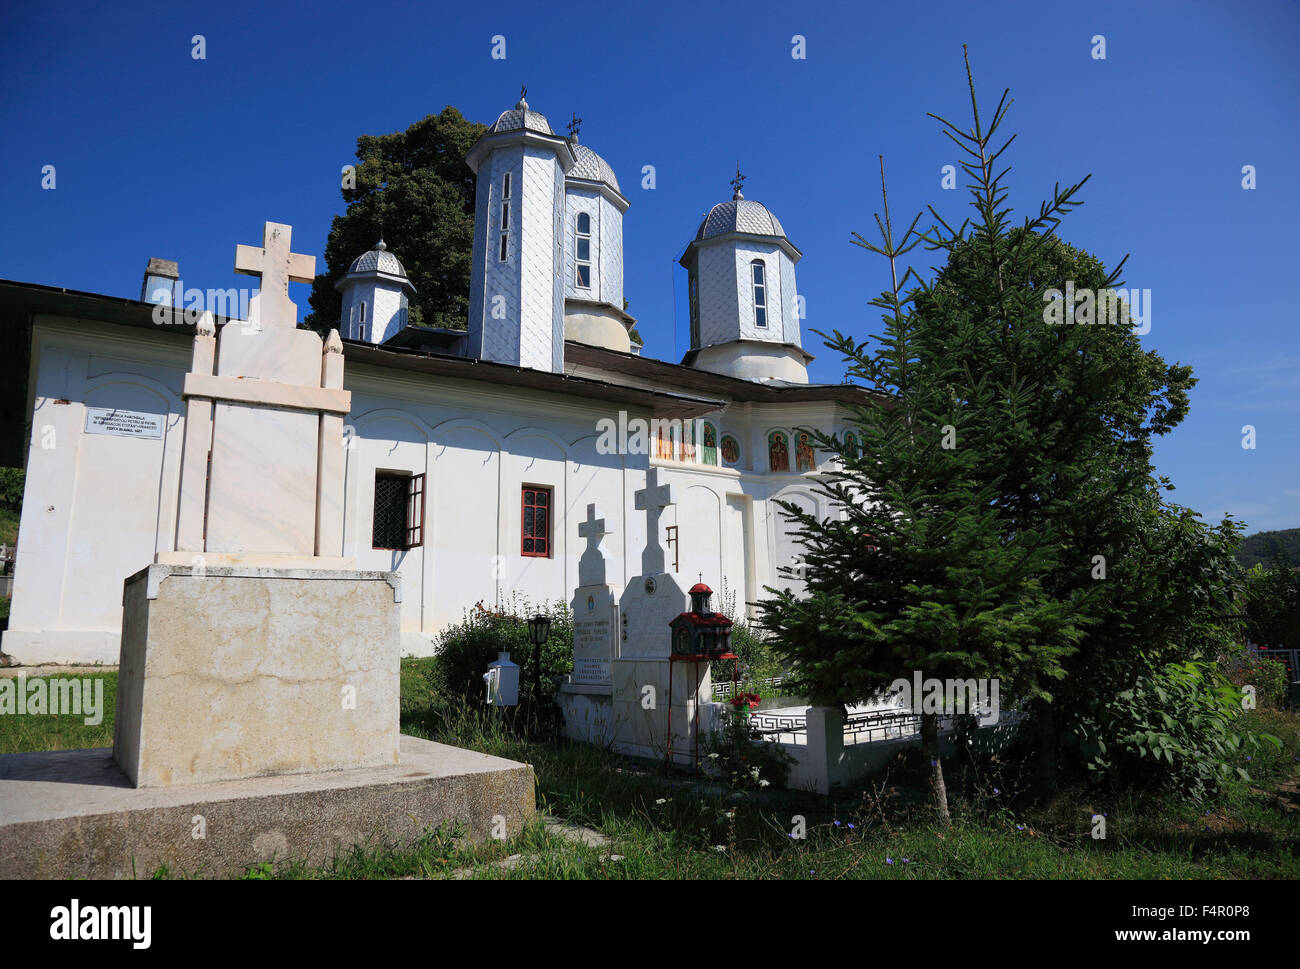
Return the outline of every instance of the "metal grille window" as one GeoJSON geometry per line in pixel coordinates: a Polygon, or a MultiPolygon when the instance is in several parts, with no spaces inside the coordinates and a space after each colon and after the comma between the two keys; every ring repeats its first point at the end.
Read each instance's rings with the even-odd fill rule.
{"type": "Polygon", "coordinates": [[[376,472],[372,546],[377,549],[404,550],[422,546],[425,508],[424,492],[425,476],[376,472]]]}
{"type": "Polygon", "coordinates": [[[553,491],[548,487],[523,486],[522,493],[521,555],[533,557],[550,557],[551,496],[553,491]]]}

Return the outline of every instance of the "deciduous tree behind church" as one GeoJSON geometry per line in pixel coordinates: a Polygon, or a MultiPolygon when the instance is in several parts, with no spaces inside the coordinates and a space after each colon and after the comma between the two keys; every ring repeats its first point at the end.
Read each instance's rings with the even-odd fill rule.
{"type": "Polygon", "coordinates": [[[403,131],[380,136],[362,135],[357,140],[355,172],[341,175],[346,212],[334,219],[325,252],[326,272],[315,278],[310,299],[312,311],[304,319],[304,324],[323,333],[338,324],[342,300],[334,286],[357,256],[371,249],[382,234],[390,250],[401,253],[403,265],[416,291],[409,301],[410,324],[465,329],[467,319],[474,219],[475,179],[464,157],[487,128],[466,119],[450,105],[439,114],[427,116],[403,131]]]}

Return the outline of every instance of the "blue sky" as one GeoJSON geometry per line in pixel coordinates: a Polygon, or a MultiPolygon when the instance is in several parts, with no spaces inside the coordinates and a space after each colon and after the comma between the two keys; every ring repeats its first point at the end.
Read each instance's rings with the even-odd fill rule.
{"type": "MultiPolygon", "coordinates": [[[[885,155],[896,222],[929,204],[960,220],[967,198],[941,188],[941,167],[958,159],[927,110],[965,122],[968,109],[960,46],[967,42],[985,110],[1011,87],[1011,204],[1033,209],[1054,184],[1094,176],[1060,235],[1113,265],[1127,252],[1126,284],[1152,291],[1151,328],[1143,343],[1198,374],[1189,419],[1157,447],[1157,467],[1179,487],[1172,497],[1214,519],[1229,511],[1256,529],[1300,526],[1300,337],[1294,296],[1300,192],[1300,1],[1250,0],[1231,3],[859,3],[463,4],[342,4],[147,3],[6,5],[0,16],[0,277],[136,298],[148,256],[177,259],[187,285],[224,288],[250,282],[232,271],[235,244],[259,242],[263,220],[291,223],[295,250],[322,257],[330,220],[342,210],[339,169],[353,159],[357,135],[396,131],[448,104],[485,123],[515,103],[521,83],[558,131],[574,111],[584,119],[583,141],[608,158],[632,203],[625,222],[626,292],[651,356],[679,360],[685,331],[684,280],[673,264],[709,206],[726,198],[737,159],[748,177],[744,194],[770,206],[804,256],[797,269],[814,381],[836,381],[844,372],[809,328],[876,332],[878,318],[866,301],[888,284],[885,264],[849,243],[851,230],[869,234],[879,205],[877,155],[885,155]],[[56,165],[56,189],[41,189],[41,169],[56,165]],[[1242,189],[1242,166],[1255,165],[1257,188],[1242,189]],[[641,189],[640,171],[655,165],[656,189],[641,189]],[[194,34],[205,36],[206,60],[190,56],[194,34]],[[806,60],[791,58],[795,34],[806,37],[806,60]],[[506,59],[490,57],[496,34],[506,36],[506,59]],[[1256,449],[1241,447],[1246,424],[1256,428],[1256,449]],[[1105,36],[1106,59],[1090,56],[1097,34],[1105,36]]],[[[305,313],[308,286],[291,294],[305,313]]]]}

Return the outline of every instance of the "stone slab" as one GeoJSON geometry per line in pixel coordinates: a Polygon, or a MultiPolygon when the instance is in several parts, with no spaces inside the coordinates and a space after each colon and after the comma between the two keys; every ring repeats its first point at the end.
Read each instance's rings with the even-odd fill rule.
{"type": "Polygon", "coordinates": [[[390,765],[398,762],[400,614],[392,573],[251,569],[194,569],[154,564],[125,580],[124,615],[113,755],[131,781],[141,787],[199,783],[263,775],[390,765]]]}
{"type": "Polygon", "coordinates": [[[504,819],[506,837],[514,837],[536,813],[532,766],[402,735],[400,765],[153,788],[135,788],[113,762],[109,748],[0,755],[0,879],[67,878],[147,878],[163,864],[173,873],[215,878],[237,876],[250,865],[275,858],[304,859],[313,864],[328,862],[335,852],[368,842],[408,843],[445,822],[462,822],[469,837],[482,841],[492,836],[496,817],[504,819]],[[201,821],[203,837],[195,837],[201,821]]]}
{"type": "Polygon", "coordinates": [[[573,619],[574,659],[572,682],[592,686],[609,685],[611,681],[611,662],[617,654],[617,638],[619,634],[619,607],[610,588],[602,584],[581,586],[575,590],[571,606],[573,619]]]}

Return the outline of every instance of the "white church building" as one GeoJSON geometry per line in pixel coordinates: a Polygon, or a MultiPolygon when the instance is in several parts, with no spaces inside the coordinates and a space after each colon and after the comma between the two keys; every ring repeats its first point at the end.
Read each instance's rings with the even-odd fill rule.
{"type": "MultiPolygon", "coordinates": [[[[810,446],[805,428],[841,432],[865,392],[853,386],[808,383],[795,270],[801,255],[772,211],[736,192],[707,212],[680,260],[689,278],[690,349],[679,364],[640,355],[624,305],[623,221],[630,204],[609,164],[573,136],[560,136],[523,100],[500,116],[467,155],[477,186],[468,330],[437,330],[406,325],[411,286],[399,257],[381,242],[358,256],[339,283],[347,392],[345,518],[340,554],[360,568],[401,572],[402,651],[431,654],[440,630],[477,604],[569,601],[578,579],[579,524],[591,502],[610,530],[603,543],[610,584],[620,586],[639,573],[647,520],[632,498],[653,467],[676,499],[659,519],[669,570],[732,594],[740,614],[770,586],[799,586],[777,570],[795,562],[799,551],[775,499],[828,514],[812,485],[830,458],[810,446]]],[[[0,345],[6,377],[0,397],[0,464],[24,464],[26,479],[9,624],[0,648],[23,664],[118,662],[124,579],[177,547],[178,497],[194,319],[166,309],[176,305],[176,264],[151,259],[141,301],[0,280],[0,345]]],[[[218,328],[247,325],[230,313],[214,315],[218,328]]],[[[255,483],[246,496],[250,506],[262,500],[255,483]]]]}

